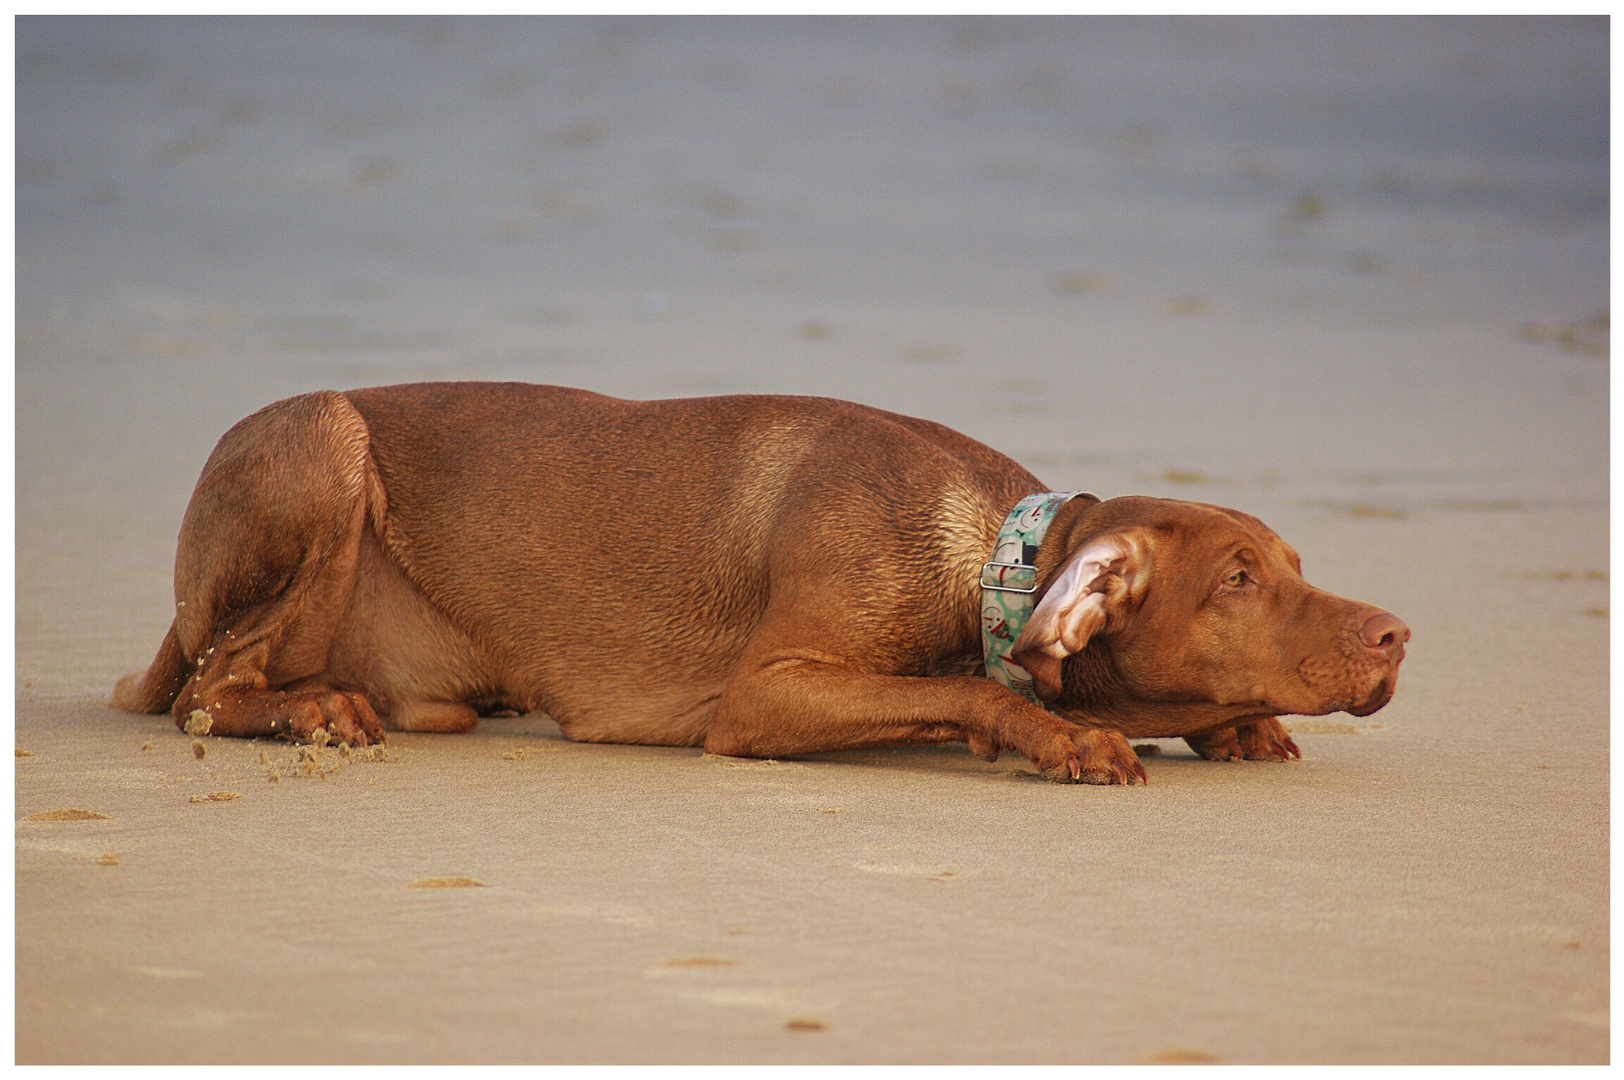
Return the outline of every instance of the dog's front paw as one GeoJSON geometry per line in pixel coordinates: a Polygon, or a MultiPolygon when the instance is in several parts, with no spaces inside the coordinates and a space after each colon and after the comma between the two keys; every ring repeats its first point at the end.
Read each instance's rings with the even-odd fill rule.
{"type": "Polygon", "coordinates": [[[1282,724],[1276,718],[1269,718],[1249,724],[1239,726],[1237,730],[1238,741],[1244,757],[1248,760],[1286,761],[1293,758],[1301,759],[1302,754],[1282,724]]]}
{"type": "Polygon", "coordinates": [[[1185,741],[1199,755],[1209,760],[1221,761],[1234,760],[1258,760],[1283,761],[1301,757],[1301,753],[1284,728],[1274,717],[1185,737],[1185,741]]]}
{"type": "Polygon", "coordinates": [[[1032,759],[1044,778],[1058,782],[1072,782],[1105,785],[1131,785],[1148,783],[1148,778],[1138,757],[1124,736],[1115,730],[1072,726],[1070,731],[1055,738],[1054,745],[1032,759]]]}

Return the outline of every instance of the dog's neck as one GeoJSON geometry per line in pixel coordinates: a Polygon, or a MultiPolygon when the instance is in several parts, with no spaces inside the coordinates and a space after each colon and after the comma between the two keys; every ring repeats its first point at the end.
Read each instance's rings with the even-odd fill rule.
{"type": "Polygon", "coordinates": [[[981,579],[981,632],[984,671],[988,677],[1040,705],[1031,675],[1008,657],[1033,611],[1041,582],[1036,557],[1045,537],[1063,509],[1076,498],[1085,504],[1098,503],[1098,497],[1089,492],[1038,492],[1021,498],[1006,516],[993,547],[990,560],[983,565],[981,579]]]}

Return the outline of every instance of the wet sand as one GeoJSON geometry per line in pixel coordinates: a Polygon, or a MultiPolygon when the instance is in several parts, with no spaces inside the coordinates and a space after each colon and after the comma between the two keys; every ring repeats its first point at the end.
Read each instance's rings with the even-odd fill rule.
{"type": "Polygon", "coordinates": [[[1609,1036],[1607,28],[1589,20],[1402,22],[132,22],[22,20],[17,33],[16,1048],[18,1062],[1606,1062],[1609,1036]],[[287,394],[424,378],[519,378],[642,398],[732,392],[821,393],[933,418],[1008,452],[1054,487],[1199,498],[1256,513],[1301,551],[1310,582],[1397,611],[1415,631],[1395,702],[1372,717],[1291,718],[1303,762],[1213,764],[1166,740],[1136,789],[1050,786],[1015,759],[986,765],[959,746],[752,763],[672,749],[571,745],[545,717],[485,720],[472,736],[393,735],[385,758],[205,737],[106,704],[115,678],[149,663],[167,624],[175,533],[203,458],[236,418],[287,394]]]}

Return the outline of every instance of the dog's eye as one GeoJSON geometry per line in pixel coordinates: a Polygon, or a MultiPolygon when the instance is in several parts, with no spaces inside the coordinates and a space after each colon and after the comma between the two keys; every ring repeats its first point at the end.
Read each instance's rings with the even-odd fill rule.
{"type": "Polygon", "coordinates": [[[1231,587],[1238,587],[1249,580],[1247,573],[1243,570],[1236,570],[1223,580],[1224,585],[1231,587]]]}

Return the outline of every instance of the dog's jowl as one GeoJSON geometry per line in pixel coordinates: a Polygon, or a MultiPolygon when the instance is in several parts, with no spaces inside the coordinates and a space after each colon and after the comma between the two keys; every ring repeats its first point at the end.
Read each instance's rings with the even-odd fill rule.
{"type": "Polygon", "coordinates": [[[179,725],[220,735],[382,742],[386,730],[465,732],[494,710],[545,711],[571,740],[697,746],[722,755],[774,757],[853,748],[964,741],[983,758],[1017,751],[1053,780],[1136,784],[1146,777],[1128,739],[1179,736],[1208,759],[1286,759],[1300,755],[1277,715],[1375,712],[1392,698],[1409,628],[1391,613],[1308,586],[1295,552],[1260,520],[1234,510],[1189,501],[1052,492],[1016,462],[941,425],[837,400],[752,395],[633,403],[570,389],[508,383],[430,383],[304,395],[267,406],[228,430],[206,463],[182,522],[175,564],[175,619],[148,671],[120,680],[113,701],[133,711],[172,711],[179,725]]]}

